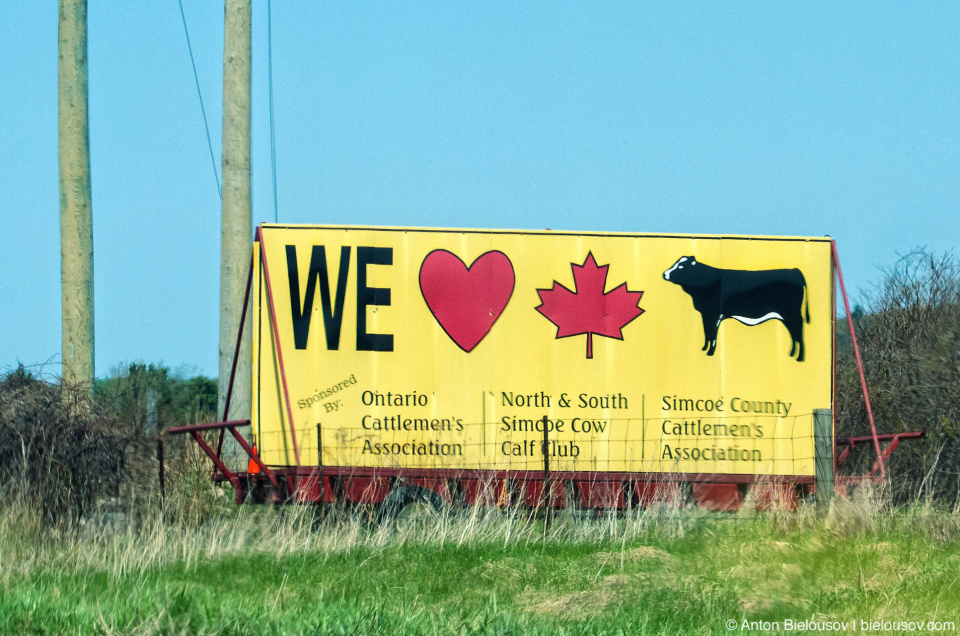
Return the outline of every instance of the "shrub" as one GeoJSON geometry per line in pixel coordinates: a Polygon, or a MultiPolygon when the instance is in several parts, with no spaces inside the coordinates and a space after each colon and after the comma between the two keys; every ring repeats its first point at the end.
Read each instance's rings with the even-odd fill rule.
{"type": "MultiPolygon", "coordinates": [[[[879,432],[926,431],[925,439],[905,441],[890,458],[890,468],[895,476],[894,496],[900,501],[919,498],[955,501],[960,490],[960,321],[960,265],[952,254],[935,254],[920,249],[903,257],[892,269],[885,271],[883,281],[862,299],[863,310],[853,314],[873,411],[879,432]]],[[[869,426],[849,337],[838,325],[839,343],[837,418],[839,436],[863,435],[869,426]]],[[[847,470],[863,471],[875,458],[875,452],[864,453],[859,465],[851,465],[847,470]]]]}
{"type": "MultiPolygon", "coordinates": [[[[157,433],[172,426],[211,420],[216,406],[216,381],[201,376],[185,379],[170,373],[166,367],[136,363],[97,382],[93,394],[59,382],[47,382],[31,374],[22,366],[0,379],[0,507],[13,504],[29,507],[39,513],[43,523],[50,525],[90,518],[94,510],[138,515],[158,510],[157,433]]],[[[209,461],[181,437],[167,442],[168,494],[173,503],[194,519],[204,517],[211,508],[211,501],[220,500],[209,478],[209,461]]]]}
{"type": "Polygon", "coordinates": [[[50,522],[82,517],[98,497],[117,493],[125,463],[125,454],[132,438],[120,431],[115,419],[73,387],[48,383],[34,377],[21,367],[0,380],[0,482],[4,488],[4,499],[10,501],[19,498],[36,504],[44,519],[50,522]]]}

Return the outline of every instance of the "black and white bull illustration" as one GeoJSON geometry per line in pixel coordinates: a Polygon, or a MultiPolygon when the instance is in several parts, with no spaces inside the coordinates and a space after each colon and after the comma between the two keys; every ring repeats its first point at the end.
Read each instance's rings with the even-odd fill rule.
{"type": "Polygon", "coordinates": [[[701,313],[705,341],[702,349],[711,357],[716,349],[719,326],[723,320],[731,318],[749,326],[754,326],[772,319],[780,320],[786,327],[792,339],[791,356],[797,354],[797,361],[804,361],[803,323],[810,322],[808,297],[805,306],[806,282],[800,269],[746,270],[720,269],[699,262],[692,256],[683,256],[663,274],[664,279],[678,285],[692,297],[694,308],[701,313]]]}

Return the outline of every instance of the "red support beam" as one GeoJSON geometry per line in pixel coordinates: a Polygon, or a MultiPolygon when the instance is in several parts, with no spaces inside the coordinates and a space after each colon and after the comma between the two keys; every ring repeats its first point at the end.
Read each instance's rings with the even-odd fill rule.
{"type": "MultiPolygon", "coordinates": [[[[914,431],[912,432],[890,433],[877,435],[876,438],[879,442],[890,442],[880,456],[885,462],[895,449],[903,439],[913,439],[925,437],[924,431],[914,431]]],[[[859,436],[847,438],[840,438],[836,440],[837,445],[842,445],[846,447],[840,454],[837,459],[838,466],[844,462],[849,456],[853,448],[859,443],[865,443],[875,440],[874,436],[859,436]]],[[[878,470],[880,466],[879,462],[875,462],[868,475],[873,476],[878,470]]]]}
{"type": "Polygon", "coordinates": [[[874,419],[868,391],[861,357],[855,331],[851,312],[840,265],[835,241],[831,241],[831,246],[834,263],[841,290],[854,352],[868,417],[870,423],[874,444],[878,459],[881,476],[886,480],[886,473],[874,419]]]}
{"type": "Polygon", "coordinates": [[[293,413],[286,376],[276,312],[265,246],[262,229],[257,227],[256,238],[261,244],[261,261],[263,265],[268,300],[268,304],[277,354],[277,359],[281,377],[281,383],[283,390],[287,411],[296,467],[301,467],[300,457],[293,417],[293,413]]]}
{"type": "Polygon", "coordinates": [[[226,421],[173,427],[167,430],[167,434],[174,434],[191,433],[195,431],[200,431],[220,429],[225,429],[233,427],[240,427],[250,425],[250,420],[234,420],[232,421],[226,421]]]}
{"type": "Polygon", "coordinates": [[[895,437],[887,446],[876,462],[872,466],[868,474],[872,476],[876,473],[878,468],[882,469],[884,460],[888,459],[895,448],[899,445],[900,439],[899,437],[895,437]]]}
{"type": "Polygon", "coordinates": [[[214,452],[202,439],[200,432],[210,430],[228,430],[235,438],[249,456],[270,480],[274,486],[279,486],[275,473],[266,466],[257,453],[236,429],[237,427],[250,425],[250,420],[235,420],[229,421],[174,427],[168,430],[167,434],[177,434],[190,433],[212,460],[219,470],[233,483],[234,479],[221,460],[218,452],[214,452]]]}
{"type": "Polygon", "coordinates": [[[237,432],[235,427],[229,427],[228,429],[238,442],[260,469],[270,480],[275,487],[279,485],[276,478],[272,471],[264,464],[258,454],[241,435],[237,432]]]}
{"type": "Polygon", "coordinates": [[[193,430],[191,433],[195,440],[213,461],[215,465],[234,487],[235,489],[239,487],[239,478],[229,470],[219,457],[207,443],[203,439],[199,431],[193,430]]]}
{"type": "Polygon", "coordinates": [[[845,461],[849,455],[854,445],[851,443],[837,456],[836,467],[840,465],[845,461]]]}

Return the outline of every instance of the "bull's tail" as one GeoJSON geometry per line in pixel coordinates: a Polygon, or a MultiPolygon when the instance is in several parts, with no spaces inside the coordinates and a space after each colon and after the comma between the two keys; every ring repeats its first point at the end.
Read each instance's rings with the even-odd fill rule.
{"type": "Polygon", "coordinates": [[[809,292],[806,283],[804,279],[804,292],[805,314],[805,319],[807,324],[811,323],[810,322],[809,303],[809,292]]]}

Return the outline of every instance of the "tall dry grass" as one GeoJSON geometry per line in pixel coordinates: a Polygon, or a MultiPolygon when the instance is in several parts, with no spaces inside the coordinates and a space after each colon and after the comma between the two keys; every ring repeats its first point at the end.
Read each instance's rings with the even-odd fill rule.
{"type": "Polygon", "coordinates": [[[280,558],[296,554],[330,554],[357,549],[376,551],[418,545],[435,547],[480,545],[625,543],[652,532],[668,535],[683,535],[684,528],[704,513],[682,511],[671,503],[623,514],[582,515],[571,512],[558,514],[549,527],[526,510],[476,507],[459,509],[448,508],[438,513],[423,510],[390,523],[373,524],[365,514],[341,508],[330,510],[321,517],[317,508],[308,506],[274,507],[239,506],[198,523],[191,515],[167,511],[151,515],[117,512],[114,508],[95,517],[52,526],[43,522],[32,502],[23,499],[8,503],[0,511],[0,580],[40,571],[81,572],[105,572],[118,577],[126,572],[161,568],[177,564],[188,570],[203,561],[244,554],[265,554],[280,558]]]}
{"type": "Polygon", "coordinates": [[[231,506],[224,503],[223,512],[199,521],[192,514],[170,510],[149,515],[105,511],[96,517],[49,526],[32,502],[21,498],[0,508],[0,582],[40,572],[102,573],[118,579],[127,574],[176,566],[187,572],[208,561],[242,555],[267,555],[278,560],[295,555],[327,556],[357,549],[373,553],[413,546],[429,548],[534,545],[554,546],[605,545],[608,550],[684,537],[689,532],[716,523],[744,525],[752,538],[803,533],[840,537],[866,537],[908,529],[942,542],[960,540],[960,515],[929,506],[893,507],[884,493],[865,486],[849,498],[836,498],[827,511],[805,503],[797,511],[758,513],[745,506],[736,514],[713,513],[682,507],[672,500],[624,512],[559,511],[549,526],[530,510],[489,507],[447,508],[437,512],[423,508],[385,524],[370,523],[368,515],[342,508],[320,509],[308,506],[231,506]]]}

